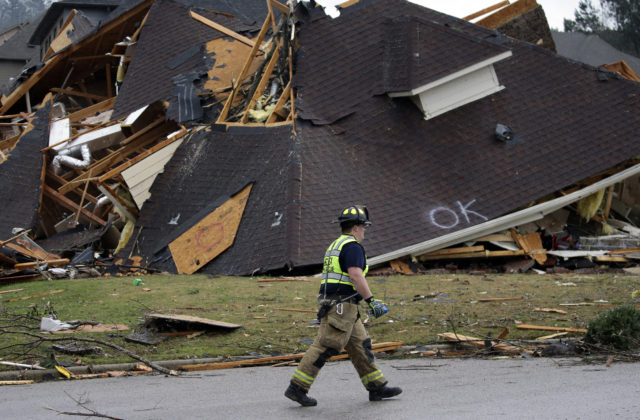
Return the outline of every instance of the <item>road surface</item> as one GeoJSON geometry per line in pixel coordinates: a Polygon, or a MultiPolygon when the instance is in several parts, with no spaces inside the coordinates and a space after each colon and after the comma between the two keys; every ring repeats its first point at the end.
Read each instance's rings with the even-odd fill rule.
{"type": "Polygon", "coordinates": [[[329,362],[321,372],[310,393],[320,403],[315,407],[303,408],[282,396],[295,367],[262,367],[198,372],[177,377],[153,375],[71,381],[63,380],[27,385],[0,387],[0,417],[4,419],[42,419],[83,418],[60,414],[47,408],[70,413],[97,413],[123,419],[279,419],[496,419],[640,419],[640,363],[613,363],[610,367],[584,364],[578,359],[552,359],[548,358],[487,360],[471,359],[421,359],[377,361],[392,385],[402,387],[404,391],[397,399],[371,403],[349,361],[329,362]]]}

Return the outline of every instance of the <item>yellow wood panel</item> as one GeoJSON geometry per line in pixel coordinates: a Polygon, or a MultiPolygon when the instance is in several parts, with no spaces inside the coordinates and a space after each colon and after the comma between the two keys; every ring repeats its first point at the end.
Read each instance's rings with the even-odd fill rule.
{"type": "MultiPolygon", "coordinates": [[[[207,42],[206,47],[208,53],[213,55],[215,62],[214,67],[208,71],[208,75],[209,79],[205,82],[204,88],[215,93],[232,86],[232,80],[238,78],[246,61],[246,57],[251,53],[252,48],[238,41],[223,38],[219,38],[214,40],[207,42]]],[[[259,60],[254,60],[248,71],[250,74],[254,73],[259,65],[259,60]]],[[[229,94],[230,90],[218,95],[222,98],[226,98],[229,94]]],[[[239,79],[234,81],[239,84],[239,79]]]]}
{"type": "Polygon", "coordinates": [[[168,245],[179,274],[192,274],[217,256],[233,244],[252,185],[251,183],[240,192],[231,198],[168,245]]]}

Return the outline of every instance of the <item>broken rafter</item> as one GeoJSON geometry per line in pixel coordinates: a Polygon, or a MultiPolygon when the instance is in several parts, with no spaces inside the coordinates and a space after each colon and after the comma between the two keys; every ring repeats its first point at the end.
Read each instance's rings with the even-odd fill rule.
{"type": "Polygon", "coordinates": [[[198,14],[191,10],[189,13],[192,18],[218,31],[239,41],[251,47],[255,47],[256,42],[222,25],[208,19],[203,16],[198,14]]]}
{"type": "Polygon", "coordinates": [[[494,29],[515,18],[525,13],[538,7],[536,0],[519,0],[507,6],[479,21],[475,24],[491,29],[494,29]]]}
{"type": "MultiPolygon", "coordinates": [[[[95,162],[88,167],[87,170],[94,169],[93,174],[98,174],[110,167],[115,165],[122,161],[130,154],[146,146],[160,137],[166,134],[167,129],[161,124],[164,120],[160,119],[134,134],[123,141],[119,149],[100,160],[95,162]]],[[[88,172],[84,172],[68,183],[58,188],[58,193],[65,194],[72,189],[76,188],[72,182],[81,181],[89,177],[88,172]]]]}
{"type": "Polygon", "coordinates": [[[469,21],[501,8],[510,4],[509,0],[505,0],[476,12],[470,15],[466,16],[461,19],[468,21],[469,21]]]}
{"type": "Polygon", "coordinates": [[[177,140],[183,137],[187,132],[186,128],[182,127],[181,131],[174,135],[139,154],[137,156],[130,160],[109,171],[103,175],[98,178],[98,182],[102,183],[109,179],[114,177],[120,174],[121,172],[139,162],[145,158],[167,146],[177,140]]]}
{"type": "Polygon", "coordinates": [[[258,99],[262,94],[265,88],[271,77],[271,75],[279,58],[279,54],[280,46],[278,42],[274,46],[274,50],[272,55],[264,72],[258,84],[248,105],[245,110],[242,118],[242,122],[245,123],[247,122],[249,115],[249,110],[253,109],[258,99]]]}
{"type": "Polygon", "coordinates": [[[50,91],[52,92],[66,94],[66,95],[82,97],[102,101],[109,99],[101,95],[98,95],[85,92],[81,92],[70,89],[55,88],[51,88],[50,91]]]}
{"type": "Polygon", "coordinates": [[[69,264],[70,260],[67,258],[60,258],[58,259],[48,260],[32,262],[18,263],[14,265],[14,269],[21,270],[33,268],[47,264],[47,265],[52,266],[63,266],[69,264]]]}
{"type": "Polygon", "coordinates": [[[86,217],[92,221],[102,226],[106,226],[107,222],[101,219],[92,213],[85,209],[81,207],[77,204],[49,186],[45,185],[43,187],[45,195],[49,196],[52,199],[60,204],[64,207],[74,212],[79,210],[86,217]]]}
{"type": "Polygon", "coordinates": [[[218,118],[217,123],[224,123],[240,86],[242,85],[242,81],[246,76],[251,65],[259,49],[259,46],[264,38],[270,26],[269,22],[270,16],[268,15],[264,22],[260,32],[256,38],[255,43],[245,62],[245,63],[234,85],[234,87],[231,93],[228,97],[224,107],[218,118]]]}

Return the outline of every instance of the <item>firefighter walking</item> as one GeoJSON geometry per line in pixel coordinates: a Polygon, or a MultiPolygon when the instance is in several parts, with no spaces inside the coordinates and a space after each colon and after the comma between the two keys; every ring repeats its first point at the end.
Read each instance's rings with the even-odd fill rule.
{"type": "Polygon", "coordinates": [[[365,277],[368,270],[365,252],[360,242],[364,239],[366,228],[371,225],[367,208],[359,205],[352,205],[343,210],[335,222],[341,225],[341,234],[328,248],[324,257],[322,280],[318,298],[320,327],[316,339],[305,354],[295,372],[285,393],[286,397],[304,406],[316,406],[317,401],[307,395],[320,370],[329,359],[345,349],[360,378],[363,385],[368,392],[370,401],[377,401],[399,395],[403,391],[397,387],[389,387],[383,374],[374,362],[371,341],[360,317],[359,305],[362,300],[366,302],[369,312],[376,318],[387,313],[387,308],[381,301],[373,297],[365,277]]]}

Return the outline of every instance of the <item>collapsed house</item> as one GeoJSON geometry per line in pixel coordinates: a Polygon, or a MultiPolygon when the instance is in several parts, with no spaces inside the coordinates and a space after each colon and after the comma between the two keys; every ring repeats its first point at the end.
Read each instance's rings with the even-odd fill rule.
{"type": "Polygon", "coordinates": [[[233,274],[317,272],[325,247],[339,233],[331,222],[342,208],[354,203],[367,204],[373,221],[365,245],[371,266],[389,265],[401,271],[408,261],[445,265],[449,259],[525,258],[543,268],[553,259],[578,255],[631,266],[638,253],[640,142],[636,137],[640,124],[640,85],[613,72],[556,56],[542,8],[531,0],[521,0],[496,11],[475,24],[401,0],[345,1],[335,18],[306,2],[145,0],[113,2],[97,25],[71,11],[50,44],[41,46],[43,65],[2,97],[0,154],[0,234],[5,277],[46,274],[42,266],[94,265],[185,273],[233,274]],[[513,30],[528,40],[511,38],[513,30]],[[587,235],[599,238],[588,245],[587,235]]]}

